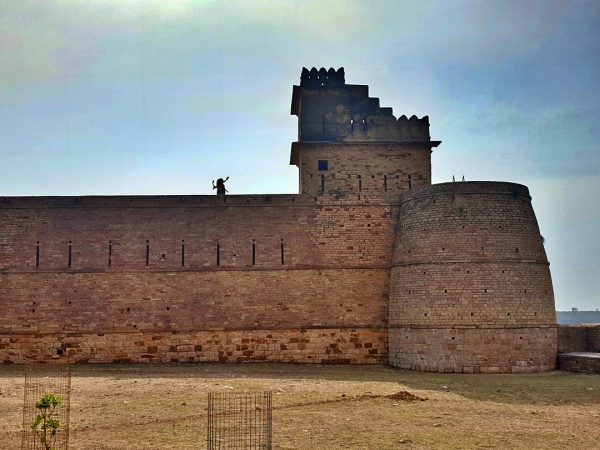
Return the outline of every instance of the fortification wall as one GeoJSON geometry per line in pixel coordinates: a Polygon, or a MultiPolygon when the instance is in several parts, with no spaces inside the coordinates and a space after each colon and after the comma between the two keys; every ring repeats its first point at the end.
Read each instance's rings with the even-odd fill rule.
{"type": "Polygon", "coordinates": [[[556,363],[556,324],[552,287],[548,263],[527,188],[516,183],[470,182],[433,185],[404,195],[401,200],[396,242],[390,277],[389,338],[390,364],[398,367],[431,371],[462,372],[504,372],[552,370],[556,363]]]}
{"type": "Polygon", "coordinates": [[[219,196],[36,197],[0,198],[0,361],[7,363],[50,362],[145,362],[256,361],[364,363],[388,362],[395,366],[412,369],[460,372],[509,372],[553,369],[556,362],[556,324],[549,267],[526,186],[507,183],[456,183],[431,186],[431,149],[441,144],[430,139],[428,116],[396,119],[390,107],[381,107],[378,98],[369,96],[368,86],[345,84],[344,69],[303,69],[300,86],[293,87],[291,113],[298,116],[298,142],[292,143],[291,162],[299,167],[301,195],[219,196]]]}
{"type": "Polygon", "coordinates": [[[387,359],[387,305],[390,253],[394,238],[396,207],[381,198],[287,196],[233,196],[224,198],[196,196],[162,197],[0,198],[0,221],[4,228],[0,243],[0,302],[6,306],[0,321],[0,361],[17,363],[54,360],[73,362],[152,361],[275,361],[371,363],[387,359]]]}
{"type": "Polygon", "coordinates": [[[577,352],[600,352],[600,324],[570,324],[568,325],[558,325],[558,353],[577,352]]]}

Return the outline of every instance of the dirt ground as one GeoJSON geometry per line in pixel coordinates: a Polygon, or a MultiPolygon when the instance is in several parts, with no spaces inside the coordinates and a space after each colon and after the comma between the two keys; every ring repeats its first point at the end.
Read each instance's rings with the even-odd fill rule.
{"type": "MultiPolygon", "coordinates": [[[[600,449],[600,376],[558,372],[522,375],[482,375],[436,374],[403,371],[381,366],[339,366],[259,364],[245,365],[202,364],[198,365],[97,365],[75,366],[73,370],[71,412],[71,449],[206,449],[207,395],[208,391],[273,390],[273,444],[276,449],[414,449],[437,448],[467,449],[484,448],[522,449],[600,449]]],[[[23,401],[23,368],[18,366],[0,366],[0,402],[3,413],[0,449],[19,449],[23,401]]]]}

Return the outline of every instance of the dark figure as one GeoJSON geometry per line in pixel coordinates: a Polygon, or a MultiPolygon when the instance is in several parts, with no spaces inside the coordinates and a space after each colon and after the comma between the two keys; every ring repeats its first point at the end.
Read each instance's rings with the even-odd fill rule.
{"type": "Polygon", "coordinates": [[[214,180],[212,181],[213,189],[217,189],[217,195],[223,195],[223,196],[228,192],[225,187],[225,182],[230,178],[228,177],[224,178],[226,179],[219,178],[217,181],[216,186],[214,180]]]}

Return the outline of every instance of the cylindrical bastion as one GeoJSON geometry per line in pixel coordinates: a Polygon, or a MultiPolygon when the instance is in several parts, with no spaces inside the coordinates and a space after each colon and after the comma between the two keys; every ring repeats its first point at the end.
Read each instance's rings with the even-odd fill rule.
{"type": "Polygon", "coordinates": [[[402,195],[390,281],[389,326],[389,358],[391,366],[422,371],[481,373],[531,372],[555,369],[557,346],[555,307],[549,266],[527,187],[518,184],[499,182],[458,182],[433,185],[402,195]]]}

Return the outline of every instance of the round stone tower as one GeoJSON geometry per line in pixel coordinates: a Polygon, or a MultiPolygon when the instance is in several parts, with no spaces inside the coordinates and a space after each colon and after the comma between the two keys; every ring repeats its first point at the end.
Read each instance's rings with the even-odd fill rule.
{"type": "Polygon", "coordinates": [[[556,360],[556,321],[549,265],[527,187],[518,184],[499,182],[461,182],[432,185],[402,195],[394,253],[390,276],[389,328],[389,363],[397,367],[417,370],[447,372],[531,372],[555,369],[556,360]]]}

